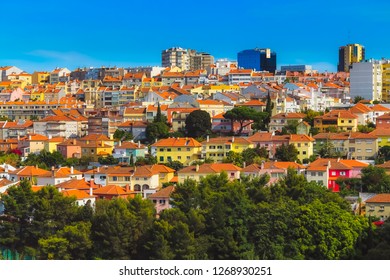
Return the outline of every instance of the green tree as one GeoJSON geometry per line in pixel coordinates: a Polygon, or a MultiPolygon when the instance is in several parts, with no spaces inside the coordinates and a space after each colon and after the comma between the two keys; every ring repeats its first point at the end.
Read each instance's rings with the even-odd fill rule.
{"type": "Polygon", "coordinates": [[[174,160],[176,161],[169,161],[166,163],[164,164],[167,166],[175,170],[176,171],[177,171],[183,168],[184,167],[183,163],[179,162],[181,161],[174,160]]]}
{"type": "Polygon", "coordinates": [[[116,140],[125,141],[132,140],[133,138],[133,136],[131,132],[129,132],[119,129],[117,129],[114,133],[113,138],[116,140]]]}
{"type": "Polygon", "coordinates": [[[315,111],[311,109],[308,109],[304,111],[305,115],[306,115],[303,120],[310,124],[310,125],[313,129],[314,125],[314,121],[315,117],[319,116],[323,114],[322,112],[315,111]]]}
{"type": "Polygon", "coordinates": [[[275,158],[280,161],[286,161],[293,162],[298,160],[298,151],[296,147],[292,144],[288,144],[290,145],[282,145],[276,148],[275,154],[275,158]]]}
{"type": "Polygon", "coordinates": [[[223,159],[223,163],[233,163],[233,164],[238,166],[241,167],[243,166],[244,159],[242,154],[233,151],[229,151],[226,158],[223,159]]]}
{"type": "Polygon", "coordinates": [[[153,122],[156,123],[165,123],[165,124],[167,123],[167,119],[166,116],[162,115],[161,110],[160,103],[158,103],[157,114],[156,112],[156,117],[155,117],[153,122]]]}
{"type": "Polygon", "coordinates": [[[149,143],[151,143],[155,141],[155,139],[159,139],[168,137],[169,132],[169,128],[168,125],[162,122],[156,122],[154,123],[148,123],[147,127],[146,128],[146,137],[149,143]]]}
{"type": "Polygon", "coordinates": [[[362,169],[361,173],[361,177],[363,189],[364,192],[382,193],[386,193],[390,192],[390,175],[387,174],[384,168],[377,167],[375,166],[369,165],[369,166],[362,169]]]}
{"type": "Polygon", "coordinates": [[[185,128],[188,135],[188,136],[196,138],[199,137],[204,136],[210,133],[211,131],[211,120],[210,116],[208,112],[203,110],[198,110],[191,112],[187,117],[185,121],[185,128]]]}
{"type": "Polygon", "coordinates": [[[266,117],[267,113],[259,112],[249,107],[243,106],[239,106],[241,107],[236,107],[231,110],[226,112],[224,115],[225,118],[230,120],[231,122],[232,132],[234,132],[234,127],[233,123],[237,121],[240,125],[240,127],[237,133],[237,135],[241,135],[242,131],[246,126],[251,125],[256,122],[261,123],[263,123],[264,118],[266,117]]]}
{"type": "Polygon", "coordinates": [[[98,158],[98,162],[103,165],[115,165],[119,163],[119,159],[114,158],[112,155],[109,155],[105,157],[100,157],[98,158]]]}
{"type": "Polygon", "coordinates": [[[356,104],[365,99],[361,96],[355,96],[354,99],[354,104],[356,104]]]}
{"type": "Polygon", "coordinates": [[[272,117],[272,113],[274,106],[274,104],[271,99],[270,93],[268,92],[266,103],[266,107],[265,111],[267,114],[264,119],[265,128],[268,130],[271,117],[272,117]]]}

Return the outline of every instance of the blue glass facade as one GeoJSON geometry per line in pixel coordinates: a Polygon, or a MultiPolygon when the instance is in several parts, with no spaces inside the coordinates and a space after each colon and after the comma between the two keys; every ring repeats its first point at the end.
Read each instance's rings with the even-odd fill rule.
{"type": "Polygon", "coordinates": [[[271,49],[261,49],[255,48],[257,49],[244,50],[238,53],[237,56],[238,67],[246,69],[252,69],[256,71],[268,71],[275,74],[276,68],[276,53],[269,50],[271,49]]]}

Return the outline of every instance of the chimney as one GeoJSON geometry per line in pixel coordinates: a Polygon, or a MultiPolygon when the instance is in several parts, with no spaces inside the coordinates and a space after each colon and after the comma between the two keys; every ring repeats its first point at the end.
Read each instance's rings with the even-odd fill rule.
{"type": "Polygon", "coordinates": [[[209,135],[207,135],[207,142],[209,142],[209,135]]]}
{"type": "Polygon", "coordinates": [[[141,148],[141,144],[139,140],[138,143],[138,148],[141,148]]]}
{"type": "Polygon", "coordinates": [[[126,193],[130,193],[130,187],[128,183],[127,185],[126,183],[125,188],[126,193]]]}
{"type": "Polygon", "coordinates": [[[73,139],[73,145],[76,145],[77,141],[76,139],[73,139]]]}
{"type": "Polygon", "coordinates": [[[232,135],[232,143],[234,143],[235,139],[234,135],[233,137],[232,135]]]}
{"type": "Polygon", "coordinates": [[[18,133],[17,137],[18,143],[20,140],[20,135],[18,133]]]}
{"type": "Polygon", "coordinates": [[[89,195],[92,196],[93,195],[93,191],[94,179],[91,179],[90,182],[89,195]]]}
{"type": "Polygon", "coordinates": [[[48,139],[52,139],[52,135],[48,135],[48,139]]]}
{"type": "Polygon", "coordinates": [[[6,174],[7,172],[8,174],[8,164],[5,164],[4,169],[6,174]]]}
{"type": "Polygon", "coordinates": [[[244,160],[243,164],[243,168],[246,168],[246,162],[244,160]]]}
{"type": "Polygon", "coordinates": [[[29,135],[29,139],[31,142],[31,135],[29,135]]]}
{"type": "Polygon", "coordinates": [[[104,143],[105,142],[101,141],[101,147],[104,147],[104,143]]]}
{"type": "Polygon", "coordinates": [[[264,167],[264,161],[261,162],[261,167],[260,167],[263,171],[264,167]]]}
{"type": "Polygon", "coordinates": [[[97,167],[97,172],[100,172],[100,167],[97,167]]]}
{"type": "Polygon", "coordinates": [[[196,170],[195,168],[196,172],[199,172],[199,164],[196,164],[196,170]]]}
{"type": "Polygon", "coordinates": [[[52,175],[53,178],[55,175],[55,169],[53,165],[51,169],[52,175]]]}
{"type": "Polygon", "coordinates": [[[121,145],[122,147],[122,142],[120,140],[118,143],[119,148],[121,145]]]}
{"type": "Polygon", "coordinates": [[[70,168],[70,173],[73,174],[74,174],[74,167],[72,165],[70,168]]]}

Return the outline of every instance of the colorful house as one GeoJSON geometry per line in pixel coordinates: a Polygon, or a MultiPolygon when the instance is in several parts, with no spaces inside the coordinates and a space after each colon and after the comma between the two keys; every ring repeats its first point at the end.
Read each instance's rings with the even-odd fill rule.
{"type": "Polygon", "coordinates": [[[315,139],[310,136],[306,135],[291,134],[289,140],[289,144],[292,144],[297,148],[298,152],[298,158],[302,163],[304,159],[309,159],[313,154],[313,147],[315,139]]]}
{"type": "Polygon", "coordinates": [[[162,189],[155,193],[150,195],[148,198],[150,200],[154,203],[157,214],[161,213],[163,210],[171,208],[172,206],[170,203],[172,193],[174,192],[175,188],[174,186],[169,186],[167,187],[162,189]]]}
{"type": "Polygon", "coordinates": [[[178,161],[185,165],[189,165],[193,162],[201,159],[202,155],[202,144],[192,138],[168,138],[166,139],[162,139],[151,145],[151,152],[152,156],[157,156],[157,163],[165,163],[171,161],[178,161]]]}
{"type": "Polygon", "coordinates": [[[211,158],[218,162],[222,162],[227,156],[230,151],[237,152],[235,153],[240,153],[244,150],[248,148],[254,148],[254,144],[246,138],[233,136],[231,137],[225,137],[209,138],[207,135],[207,140],[202,142],[202,158],[211,158]]]}
{"type": "Polygon", "coordinates": [[[359,117],[349,111],[345,110],[333,110],[321,116],[315,117],[314,122],[314,127],[319,129],[320,132],[326,132],[330,129],[335,129],[341,131],[353,131],[353,132],[357,131],[358,118],[359,117]]]}
{"type": "Polygon", "coordinates": [[[381,221],[387,220],[390,216],[390,194],[388,193],[381,193],[383,194],[378,194],[370,198],[365,201],[366,212],[366,216],[369,217],[375,217],[380,218],[381,221]]]}
{"type": "Polygon", "coordinates": [[[240,178],[240,174],[241,168],[233,164],[229,163],[214,163],[210,164],[206,164],[191,166],[186,167],[178,171],[178,182],[183,183],[187,179],[191,179],[199,182],[202,178],[208,175],[217,175],[223,172],[226,172],[229,180],[234,180],[240,178]]]}
{"type": "Polygon", "coordinates": [[[328,158],[320,158],[313,162],[308,165],[306,171],[306,178],[309,182],[314,181],[325,186],[334,192],[339,192],[339,186],[336,182],[338,178],[356,178],[360,177],[361,169],[368,166],[368,164],[360,162],[356,160],[348,160],[328,158]]]}
{"type": "Polygon", "coordinates": [[[137,157],[145,157],[145,151],[146,147],[139,142],[137,143],[131,142],[133,141],[125,142],[119,141],[119,143],[113,148],[115,149],[112,155],[113,155],[114,158],[119,159],[119,162],[122,163],[128,164],[132,161],[134,164],[136,161],[137,157]]]}

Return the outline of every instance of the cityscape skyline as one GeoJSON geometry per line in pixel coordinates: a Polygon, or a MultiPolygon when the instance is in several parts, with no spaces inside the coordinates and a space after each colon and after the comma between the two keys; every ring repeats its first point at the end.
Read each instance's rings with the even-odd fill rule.
{"type": "Polygon", "coordinates": [[[147,7],[143,2],[130,3],[126,1],[118,1],[116,6],[107,6],[92,5],[90,1],[77,2],[73,0],[68,1],[66,6],[43,0],[38,5],[33,2],[21,0],[17,2],[7,2],[1,4],[3,10],[17,11],[16,20],[3,30],[2,43],[0,47],[0,65],[14,65],[29,72],[36,70],[51,70],[56,67],[65,67],[72,69],[79,67],[124,66],[161,66],[161,50],[176,46],[209,53],[217,59],[222,58],[237,60],[237,53],[243,50],[257,48],[269,48],[278,54],[277,68],[283,65],[307,64],[320,71],[336,72],[337,68],[339,46],[357,42],[366,48],[366,58],[378,59],[390,56],[390,41],[383,37],[380,26],[386,26],[390,21],[386,15],[390,8],[390,3],[383,1],[368,3],[358,0],[353,4],[331,0],[325,5],[300,0],[293,3],[284,0],[277,3],[270,3],[263,1],[244,1],[236,5],[228,5],[222,1],[198,1],[196,6],[182,6],[183,2],[175,1],[166,4],[159,1],[150,1],[147,7]]]}

